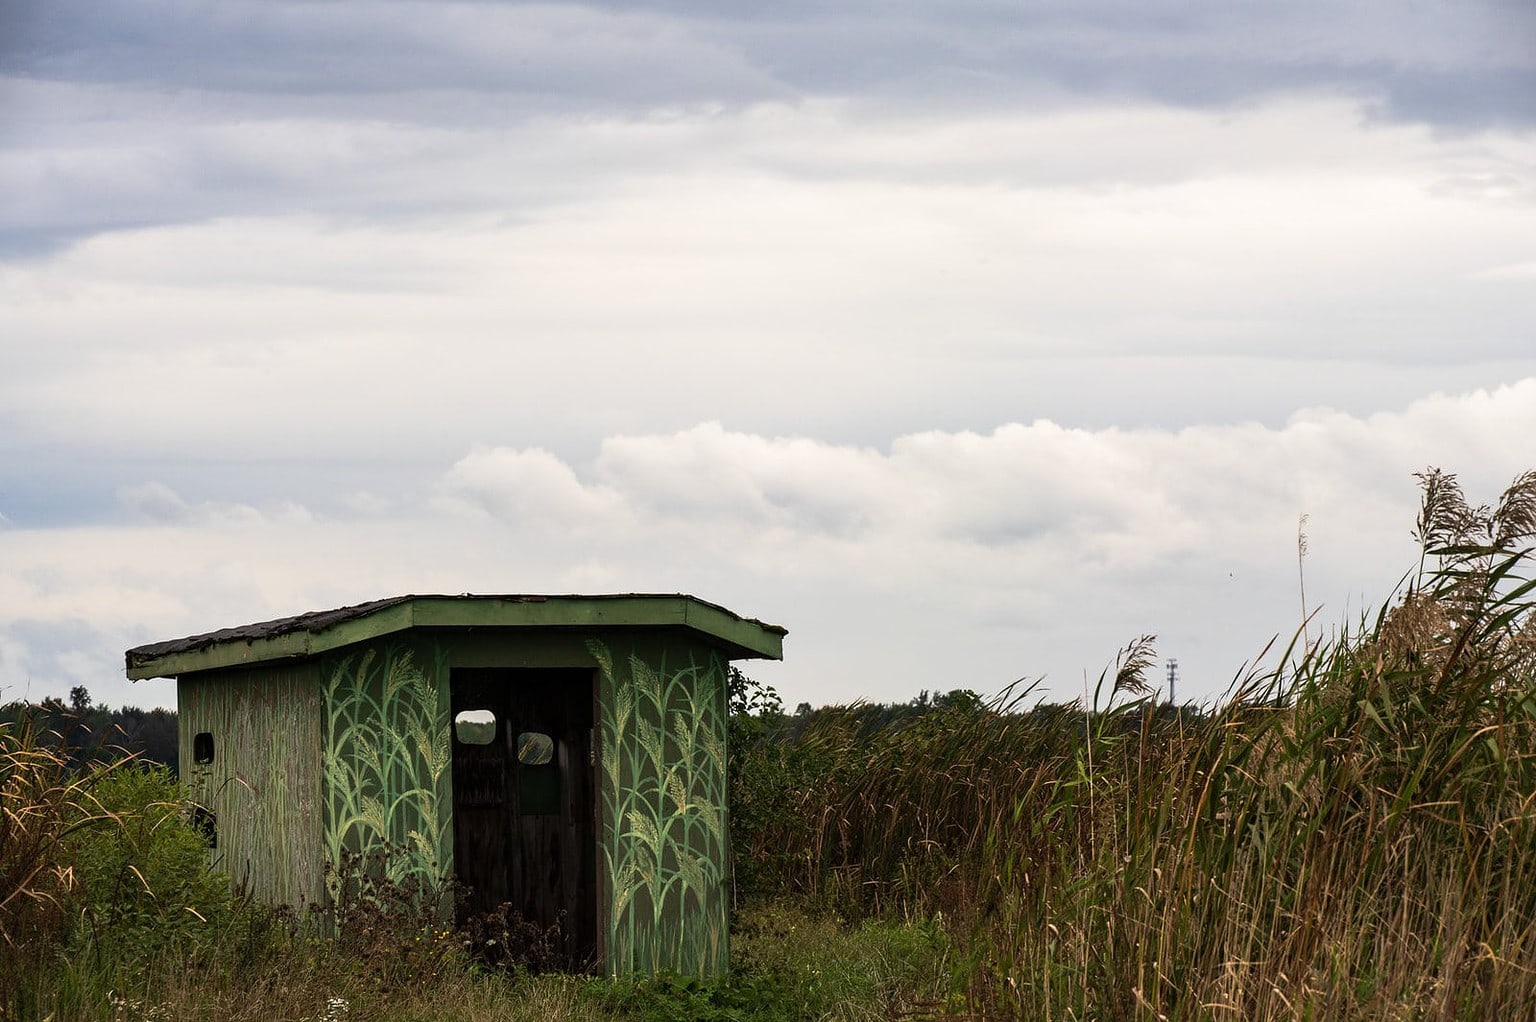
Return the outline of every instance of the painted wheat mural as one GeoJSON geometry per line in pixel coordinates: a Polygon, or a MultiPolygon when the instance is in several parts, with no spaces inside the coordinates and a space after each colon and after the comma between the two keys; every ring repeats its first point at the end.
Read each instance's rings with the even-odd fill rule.
{"type": "Polygon", "coordinates": [[[325,724],[323,770],[327,800],[325,847],[330,864],[339,865],[345,852],[383,855],[389,877],[397,881],[418,880],[435,885],[444,879],[451,868],[451,751],[446,687],[438,681],[447,675],[443,654],[434,650],[431,668],[424,671],[412,649],[394,645],[354,652],[328,665],[324,685],[325,724]]]}
{"type": "Polygon", "coordinates": [[[725,668],[718,655],[670,666],[663,654],[654,664],[632,653],[620,663],[604,643],[590,639],[587,649],[600,666],[604,822],[603,859],[612,897],[608,925],[608,966],[613,973],[671,968],[703,975],[721,973],[727,965],[727,910],[725,894],[726,829],[725,668]]]}

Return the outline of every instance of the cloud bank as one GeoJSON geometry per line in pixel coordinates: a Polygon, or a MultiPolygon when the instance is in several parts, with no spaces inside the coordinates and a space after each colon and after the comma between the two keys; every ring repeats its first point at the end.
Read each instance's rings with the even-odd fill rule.
{"type": "Polygon", "coordinates": [[[1300,514],[1308,514],[1307,592],[1330,628],[1386,598],[1416,553],[1410,533],[1418,499],[1412,473],[1433,464],[1459,473],[1473,499],[1490,499],[1528,464],[1522,439],[1536,430],[1536,378],[1494,390],[1426,398],[1400,410],[1361,418],[1323,408],[1304,410],[1276,429],[1253,423],[1168,430],[1070,429],[1046,420],[1005,425],[987,433],[930,431],[897,437],[883,448],[743,433],[709,422],[671,433],[611,436],[585,461],[570,461],[538,448],[481,445],[442,467],[411,506],[382,513],[364,501],[348,515],[321,516],[286,503],[235,507],[198,503],[150,481],[120,494],[135,524],[81,528],[8,528],[0,536],[0,683],[9,697],[85,683],[109,702],[166,700],[165,683],[116,683],[122,649],[137,643],[409,591],[468,592],[687,591],[790,627],[786,663],[753,667],[794,702],[909,697],[921,688],[997,689],[1017,678],[1044,678],[1044,694],[1072,699],[1130,637],[1155,631],[1162,654],[1180,659],[1188,697],[1213,699],[1273,634],[1285,637],[1300,624],[1295,535],[1300,514]]]}

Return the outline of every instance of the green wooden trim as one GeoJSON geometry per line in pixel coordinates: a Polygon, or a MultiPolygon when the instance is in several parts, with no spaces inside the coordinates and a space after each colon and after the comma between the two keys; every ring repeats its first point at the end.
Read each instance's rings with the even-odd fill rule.
{"type": "Polygon", "coordinates": [[[691,629],[727,642],[751,652],[744,657],[740,654],[731,654],[732,658],[748,658],[755,657],[782,660],[782,643],[786,630],[780,627],[741,618],[715,605],[689,599],[684,603],[685,625],[691,629]]]}
{"type": "Polygon", "coordinates": [[[131,680],[177,676],[203,671],[305,657],[326,652],[406,629],[412,626],[411,603],[402,603],[356,619],[341,622],[318,632],[300,631],[262,638],[237,638],[199,648],[134,662],[131,652],[127,676],[131,680]]]}
{"type": "Polygon", "coordinates": [[[229,667],[313,656],[411,628],[582,629],[590,632],[636,628],[678,628],[697,633],[732,659],[753,658],[782,659],[782,641],[786,629],[738,616],[721,607],[684,595],[634,595],[614,596],[551,596],[547,597],[417,596],[316,630],[302,629],[264,637],[235,637],[209,641],[194,648],[156,655],[151,646],[128,651],[127,676],[132,680],[183,675],[229,667]]]}

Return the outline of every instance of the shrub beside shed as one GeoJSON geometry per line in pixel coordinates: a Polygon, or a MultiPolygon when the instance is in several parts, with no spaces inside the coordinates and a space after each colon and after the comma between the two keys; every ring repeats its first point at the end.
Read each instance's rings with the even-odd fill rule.
{"type": "Polygon", "coordinates": [[[727,663],[740,658],[781,658],[784,631],[690,596],[631,594],[596,596],[402,596],[138,647],[126,653],[129,678],[177,678],[182,773],[195,798],[210,810],[217,864],[264,901],[301,906],[328,898],[328,878],[348,854],[379,857],[396,881],[436,884],[452,876],[469,889],[468,912],[506,904],[540,927],[558,926],[570,965],[617,974],[663,970],[714,976],[727,968],[728,856],[726,756],[727,663]]]}

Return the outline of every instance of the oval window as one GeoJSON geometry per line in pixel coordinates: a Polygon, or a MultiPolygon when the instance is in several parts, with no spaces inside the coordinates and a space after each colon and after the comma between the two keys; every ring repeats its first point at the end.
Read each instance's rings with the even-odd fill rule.
{"type": "Polygon", "coordinates": [[[553,759],[554,744],[551,735],[537,732],[524,732],[519,734],[517,744],[519,762],[524,765],[537,766],[549,764],[553,759]]]}
{"type": "Polygon", "coordinates": [[[491,710],[486,709],[462,710],[454,717],[454,735],[460,743],[472,745],[489,745],[495,740],[497,728],[496,716],[491,710]]]}

